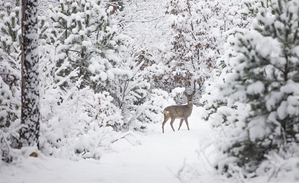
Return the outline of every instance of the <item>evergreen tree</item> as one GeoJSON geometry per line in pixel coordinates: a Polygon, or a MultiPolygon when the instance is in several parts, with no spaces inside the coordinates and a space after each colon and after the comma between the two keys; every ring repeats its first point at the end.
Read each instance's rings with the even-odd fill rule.
{"type": "MultiPolygon", "coordinates": [[[[9,127],[11,123],[15,121],[20,118],[20,114],[19,109],[21,105],[20,98],[20,61],[19,57],[20,53],[20,44],[21,40],[20,29],[20,1],[16,0],[16,4],[6,3],[4,5],[4,9],[0,14],[0,34],[1,38],[0,43],[0,82],[0,128],[9,127]]],[[[3,129],[5,133],[8,130],[3,129]]]]}
{"type": "Polygon", "coordinates": [[[242,108],[242,104],[234,102],[228,97],[228,93],[230,93],[230,90],[225,90],[230,79],[233,74],[233,70],[234,66],[230,61],[230,60],[235,58],[238,54],[234,48],[235,41],[236,35],[245,34],[247,30],[238,28],[235,28],[227,32],[228,36],[225,45],[224,43],[224,48],[225,52],[222,57],[217,60],[217,69],[213,69],[213,76],[209,80],[205,82],[205,93],[200,101],[200,102],[204,104],[204,107],[207,113],[203,118],[211,123],[213,127],[217,127],[229,125],[233,122],[238,121],[236,112],[242,108]],[[235,118],[233,120],[228,118],[235,118]]]}
{"type": "Polygon", "coordinates": [[[256,18],[253,25],[254,30],[244,34],[237,34],[234,44],[234,49],[238,54],[236,57],[230,58],[230,64],[233,66],[232,73],[226,77],[226,86],[220,91],[234,103],[241,103],[250,108],[250,112],[238,111],[238,122],[231,121],[236,127],[230,128],[227,137],[220,141],[230,143],[219,144],[219,148],[224,155],[225,160],[219,161],[217,166],[221,170],[230,174],[234,171],[231,168],[236,165],[242,168],[244,174],[253,173],[265,159],[265,155],[273,152],[277,152],[281,149],[287,149],[288,144],[293,143],[298,143],[299,123],[299,94],[296,88],[299,87],[298,73],[299,59],[298,50],[299,42],[298,38],[299,28],[298,18],[299,14],[299,5],[297,1],[291,0],[272,0],[269,5],[269,9],[262,4],[258,11],[256,18]]]}
{"type": "MultiPolygon", "coordinates": [[[[100,0],[70,0],[72,1],[62,0],[60,6],[52,7],[50,16],[52,23],[52,27],[50,30],[52,34],[52,39],[51,37],[52,45],[56,40],[60,40],[56,44],[57,53],[60,57],[57,63],[57,67],[62,66],[64,62],[68,59],[69,64],[66,68],[61,70],[58,74],[62,77],[66,77],[73,70],[78,69],[78,77],[72,77],[74,83],[80,77],[82,81],[80,88],[87,86],[92,87],[97,92],[102,91],[105,85],[103,81],[100,80],[100,75],[104,73],[109,69],[115,66],[120,60],[116,55],[120,48],[121,42],[120,38],[116,35],[116,24],[111,20],[109,10],[105,11],[104,6],[100,0]]],[[[56,77],[58,83],[60,79],[56,77]]]]}

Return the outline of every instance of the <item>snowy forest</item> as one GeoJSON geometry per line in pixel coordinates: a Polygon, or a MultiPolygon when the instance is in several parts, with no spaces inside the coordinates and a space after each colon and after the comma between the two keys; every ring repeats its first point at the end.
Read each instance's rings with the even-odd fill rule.
{"type": "Polygon", "coordinates": [[[299,0],[47,0],[0,0],[0,183],[71,182],[131,182],[212,182],[299,182],[299,0]],[[163,111],[166,106],[187,104],[185,94],[194,93],[192,114],[189,119],[190,129],[183,125],[181,130],[173,132],[168,122],[165,126],[165,133],[162,133],[163,111]]]}

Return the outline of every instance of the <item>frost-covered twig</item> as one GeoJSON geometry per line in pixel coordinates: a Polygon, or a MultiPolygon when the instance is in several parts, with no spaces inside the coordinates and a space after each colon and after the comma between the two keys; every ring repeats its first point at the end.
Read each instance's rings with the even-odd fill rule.
{"type": "Polygon", "coordinates": [[[200,176],[200,174],[197,170],[196,167],[193,166],[187,163],[186,164],[186,159],[184,159],[184,161],[183,165],[177,172],[177,173],[172,172],[169,168],[168,168],[171,173],[182,183],[187,183],[192,181],[192,179],[193,179],[200,176]]]}
{"type": "Polygon", "coordinates": [[[0,129],[0,160],[2,160],[8,162],[10,161],[10,148],[8,143],[5,137],[5,136],[4,132],[0,129]]]}

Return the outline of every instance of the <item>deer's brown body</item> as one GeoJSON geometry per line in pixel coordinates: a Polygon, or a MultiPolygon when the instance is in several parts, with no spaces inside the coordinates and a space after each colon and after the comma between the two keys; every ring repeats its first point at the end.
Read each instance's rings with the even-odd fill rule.
{"type": "Polygon", "coordinates": [[[189,130],[188,117],[191,115],[193,107],[193,97],[194,93],[193,93],[190,95],[189,96],[186,92],[185,94],[188,102],[186,105],[175,105],[166,107],[163,112],[164,116],[164,120],[162,124],[162,131],[164,134],[164,126],[166,122],[170,119],[171,119],[170,125],[174,132],[173,124],[176,118],[177,119],[181,119],[180,124],[178,129],[179,131],[184,120],[185,120],[188,130],[189,130]]]}

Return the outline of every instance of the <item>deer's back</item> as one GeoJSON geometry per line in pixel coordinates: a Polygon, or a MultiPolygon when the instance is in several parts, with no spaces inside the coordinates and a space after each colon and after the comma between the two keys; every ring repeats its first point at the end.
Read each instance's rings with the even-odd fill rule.
{"type": "Polygon", "coordinates": [[[179,119],[183,118],[188,117],[191,115],[192,111],[192,106],[184,105],[175,105],[173,106],[169,106],[164,109],[163,113],[166,115],[171,117],[172,118],[181,118],[179,119]]]}

